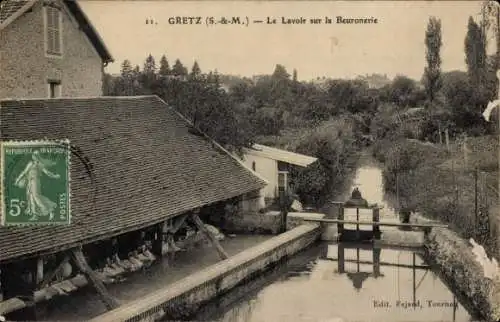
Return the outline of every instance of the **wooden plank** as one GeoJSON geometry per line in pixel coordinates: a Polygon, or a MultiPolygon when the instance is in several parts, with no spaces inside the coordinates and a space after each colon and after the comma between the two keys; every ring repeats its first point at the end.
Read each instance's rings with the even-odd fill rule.
{"type": "Polygon", "coordinates": [[[106,288],[98,276],[92,269],[88,264],[80,248],[76,248],[71,251],[72,253],[72,258],[75,264],[79,269],[87,278],[87,279],[94,287],[106,306],[108,310],[114,309],[120,306],[117,300],[112,297],[108,292],[106,288]]]}
{"type": "Polygon", "coordinates": [[[448,225],[442,224],[433,223],[429,224],[423,224],[401,223],[384,222],[362,221],[339,220],[335,219],[316,219],[310,218],[312,219],[305,218],[304,221],[320,222],[331,223],[336,223],[361,225],[380,226],[406,227],[427,228],[448,228],[448,225]]]}
{"type": "Polygon", "coordinates": [[[209,231],[207,229],[204,224],[196,213],[192,213],[191,216],[198,229],[204,233],[215,247],[217,250],[219,254],[222,259],[226,259],[230,257],[229,256],[225,251],[213,234],[209,231]]]}
{"type": "Polygon", "coordinates": [[[336,205],[343,205],[343,208],[348,209],[384,209],[384,206],[380,205],[376,205],[376,204],[371,206],[369,205],[368,207],[358,206],[345,206],[346,201],[331,201],[328,203],[336,205]]]}
{"type": "Polygon", "coordinates": [[[58,266],[52,271],[47,275],[45,277],[41,283],[40,282],[39,288],[42,289],[50,283],[54,278],[57,274],[61,272],[65,264],[70,260],[70,256],[69,255],[65,255],[65,256],[58,266]]]}

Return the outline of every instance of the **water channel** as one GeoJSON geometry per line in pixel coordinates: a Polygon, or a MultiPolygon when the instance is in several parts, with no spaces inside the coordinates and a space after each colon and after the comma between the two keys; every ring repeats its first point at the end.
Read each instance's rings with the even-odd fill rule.
{"type": "MultiPolygon", "coordinates": [[[[385,248],[375,249],[367,245],[323,242],[297,255],[287,263],[255,281],[238,289],[206,306],[193,320],[202,321],[233,322],[263,322],[267,321],[308,322],[372,321],[443,321],[464,322],[473,320],[473,316],[464,307],[461,302],[430,267],[423,260],[419,251],[398,250],[385,248]]],[[[357,186],[369,202],[384,206],[381,215],[383,221],[398,220],[393,207],[397,198],[384,194],[382,174],[380,166],[369,157],[364,156],[361,160],[350,188],[347,193],[357,186]]]]}
{"type": "MultiPolygon", "coordinates": [[[[199,321],[238,322],[282,322],[398,321],[473,321],[472,317],[454,294],[424,261],[418,252],[389,249],[373,249],[369,246],[360,244],[340,244],[321,242],[302,252],[258,278],[232,291],[202,308],[191,320],[199,321]]],[[[143,274],[137,274],[125,283],[110,286],[110,293],[125,302],[133,300],[172,282],[181,275],[203,268],[192,260],[198,256],[210,257],[205,265],[218,261],[216,251],[196,250],[199,254],[185,254],[184,262],[191,262],[187,273],[183,265],[182,274],[175,271],[181,269],[177,264],[159,263],[143,274]]],[[[380,215],[384,221],[397,219],[394,209],[394,198],[384,194],[381,167],[366,155],[361,160],[351,184],[344,192],[342,199],[356,185],[369,202],[385,206],[380,215]]],[[[53,301],[44,311],[40,320],[84,320],[104,312],[105,308],[93,292],[89,291],[72,295],[66,299],[53,301]]],[[[263,236],[252,236],[226,243],[228,253],[234,254],[268,238],[263,236]]]]}

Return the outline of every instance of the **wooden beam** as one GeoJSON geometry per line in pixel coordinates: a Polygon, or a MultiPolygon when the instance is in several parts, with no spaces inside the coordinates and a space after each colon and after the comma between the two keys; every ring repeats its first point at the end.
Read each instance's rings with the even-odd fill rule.
{"type": "Polygon", "coordinates": [[[305,218],[302,220],[307,221],[315,222],[334,223],[351,224],[369,226],[383,226],[404,227],[427,228],[448,228],[448,225],[435,223],[423,224],[402,223],[384,222],[362,221],[345,220],[329,219],[323,219],[305,218]]]}
{"type": "Polygon", "coordinates": [[[369,207],[359,206],[345,206],[346,202],[347,201],[331,201],[328,203],[336,205],[341,205],[346,209],[380,209],[378,210],[384,209],[384,206],[382,205],[373,204],[368,206],[369,207]]]}
{"type": "Polygon", "coordinates": [[[185,214],[178,217],[175,217],[172,219],[174,222],[172,226],[171,228],[170,226],[170,232],[172,233],[176,233],[182,226],[185,222],[188,216],[188,214],[185,214]]]}
{"type": "MultiPolygon", "coordinates": [[[[377,263],[381,266],[396,267],[405,268],[409,268],[413,269],[414,268],[420,270],[427,270],[431,269],[431,266],[425,265],[414,265],[416,266],[405,264],[399,264],[387,262],[379,262],[381,263],[377,263]]],[[[346,263],[352,263],[364,265],[372,265],[375,263],[371,261],[370,261],[351,259],[344,259],[343,262],[346,263]]],[[[338,259],[330,258],[325,258],[324,260],[337,262],[339,261],[338,259]]]]}
{"type": "Polygon", "coordinates": [[[213,234],[209,231],[207,229],[204,224],[196,213],[191,213],[191,217],[199,230],[203,232],[209,239],[213,245],[214,245],[222,259],[226,259],[230,257],[229,256],[225,251],[213,234]]]}
{"type": "Polygon", "coordinates": [[[41,283],[40,282],[39,288],[42,289],[50,283],[59,272],[61,272],[65,264],[70,260],[70,256],[67,254],[60,263],[55,269],[45,276],[41,283]]]}
{"type": "Polygon", "coordinates": [[[111,296],[102,282],[97,275],[88,264],[80,248],[75,248],[71,251],[72,253],[72,259],[75,264],[79,269],[86,277],[90,283],[94,286],[96,290],[106,306],[109,311],[118,307],[119,307],[118,301],[111,296]]]}

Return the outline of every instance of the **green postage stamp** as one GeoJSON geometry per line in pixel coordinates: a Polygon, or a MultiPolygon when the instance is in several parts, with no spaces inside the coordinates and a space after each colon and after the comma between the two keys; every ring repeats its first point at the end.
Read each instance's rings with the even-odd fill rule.
{"type": "Polygon", "coordinates": [[[2,204],[1,221],[2,226],[37,225],[60,224],[70,224],[71,215],[70,210],[70,156],[69,141],[9,141],[0,143],[1,149],[1,200],[2,204]]]}

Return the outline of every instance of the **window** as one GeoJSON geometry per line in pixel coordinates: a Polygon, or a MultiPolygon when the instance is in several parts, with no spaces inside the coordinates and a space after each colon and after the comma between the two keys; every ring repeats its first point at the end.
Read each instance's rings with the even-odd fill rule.
{"type": "Polygon", "coordinates": [[[286,171],[279,171],[278,174],[278,191],[280,192],[284,192],[288,190],[288,172],[286,171]]]}
{"type": "Polygon", "coordinates": [[[61,85],[60,81],[49,81],[48,84],[48,97],[51,98],[56,98],[61,96],[61,85]]]}
{"type": "Polygon", "coordinates": [[[50,6],[45,6],[44,9],[45,17],[44,15],[45,29],[45,46],[47,55],[56,56],[62,56],[62,17],[61,12],[58,8],[50,6]]]}
{"type": "Polygon", "coordinates": [[[256,163],[254,160],[252,163],[252,170],[255,171],[256,171],[256,163]]]}

